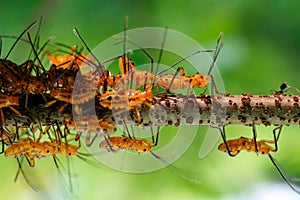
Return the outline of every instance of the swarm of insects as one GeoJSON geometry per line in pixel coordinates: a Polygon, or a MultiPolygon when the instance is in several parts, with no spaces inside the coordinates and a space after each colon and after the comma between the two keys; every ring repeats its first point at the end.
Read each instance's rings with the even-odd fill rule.
{"type": "MultiPolygon", "coordinates": [[[[277,142],[283,125],[299,124],[299,95],[285,95],[286,89],[292,88],[287,83],[283,83],[279,90],[270,95],[260,96],[245,94],[238,96],[219,93],[211,74],[218,56],[223,45],[221,41],[223,34],[220,34],[215,49],[198,51],[180,60],[166,69],[160,71],[151,65],[151,70],[145,71],[137,68],[126,52],[126,34],[124,38],[124,54],[111,59],[117,60],[120,73],[113,74],[103,66],[107,62],[102,62],[92,53],[76,28],[74,32],[89,54],[82,53],[83,49],[58,43],[57,46],[67,48],[65,51],[54,51],[48,50],[50,39],[41,46],[37,43],[38,33],[33,41],[29,32],[34,23],[29,26],[19,35],[7,54],[2,58],[2,46],[0,46],[0,115],[1,153],[8,158],[14,158],[18,161],[19,170],[30,185],[35,189],[26,176],[22,168],[22,159],[26,160],[30,167],[35,167],[37,159],[52,157],[58,169],[58,156],[77,157],[87,162],[86,156],[92,156],[80,152],[82,139],[87,147],[94,145],[109,152],[128,151],[140,153],[149,153],[163,162],[167,162],[153,151],[159,141],[160,126],[164,125],[169,126],[192,125],[211,125],[219,131],[224,142],[218,147],[220,151],[226,152],[231,156],[235,156],[242,150],[268,156],[281,176],[294,191],[300,192],[288,181],[269,152],[276,152],[278,148],[277,142]],[[173,75],[167,72],[187,58],[202,52],[213,52],[213,59],[207,74],[198,73],[187,75],[184,67],[178,67],[173,75]],[[20,41],[30,44],[34,58],[26,60],[23,64],[16,64],[8,59],[15,46],[20,41]],[[122,125],[128,130],[127,125],[140,127],[149,126],[157,126],[157,133],[151,135],[152,141],[132,135],[127,131],[122,135],[117,135],[117,125],[122,125]],[[253,139],[243,137],[232,140],[226,140],[225,127],[230,124],[242,124],[253,127],[253,139]],[[274,140],[257,140],[256,128],[257,124],[278,126],[273,130],[274,140]],[[172,93],[172,90],[183,90],[187,92],[183,94],[172,93]],[[194,88],[201,88],[203,93],[194,94],[194,88]],[[96,116],[92,118],[89,114],[93,108],[96,116]],[[48,66],[41,61],[48,56],[48,66]],[[95,142],[98,137],[104,138],[99,144],[95,142]],[[211,84],[211,95],[205,94],[211,84]],[[223,107],[225,112],[219,112],[223,107]],[[28,38],[23,38],[26,33],[28,38]],[[87,66],[89,70],[84,71],[87,66]]],[[[144,53],[153,63],[153,59],[143,48],[139,50],[144,53]]],[[[0,36],[0,45],[2,40],[0,36]]]]}

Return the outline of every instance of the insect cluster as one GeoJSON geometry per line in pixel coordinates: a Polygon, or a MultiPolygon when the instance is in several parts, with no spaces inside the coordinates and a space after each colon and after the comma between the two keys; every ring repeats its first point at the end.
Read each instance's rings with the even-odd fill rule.
{"type": "MultiPolygon", "coordinates": [[[[139,70],[126,53],[113,59],[118,60],[120,74],[113,74],[105,68],[103,63],[90,51],[76,29],[73,30],[90,54],[84,54],[76,46],[70,47],[70,51],[60,55],[46,49],[49,41],[39,47],[37,40],[32,41],[28,31],[33,23],[19,36],[5,57],[0,59],[0,113],[1,127],[0,138],[2,146],[1,154],[9,158],[16,158],[21,172],[26,179],[26,174],[22,169],[22,159],[26,159],[30,167],[34,167],[37,158],[52,157],[56,160],[58,155],[75,156],[84,159],[85,154],[78,151],[83,141],[87,147],[95,145],[110,152],[115,152],[121,150],[128,150],[143,153],[151,153],[155,158],[162,159],[151,150],[159,143],[160,126],[165,125],[198,124],[196,125],[210,124],[219,130],[223,140],[218,150],[226,152],[231,156],[235,156],[242,150],[268,155],[280,174],[293,190],[298,191],[289,183],[270,154],[278,149],[277,141],[283,125],[288,124],[287,119],[280,119],[281,123],[276,124],[272,122],[273,117],[279,118],[285,114],[289,108],[282,106],[289,103],[290,108],[297,108],[299,98],[295,95],[286,97],[282,89],[271,97],[275,99],[274,108],[262,104],[256,105],[251,104],[252,95],[243,95],[237,98],[239,102],[235,103],[235,96],[218,94],[211,72],[223,44],[221,42],[222,34],[220,34],[215,50],[205,50],[200,52],[214,52],[213,61],[207,74],[196,73],[192,75],[186,75],[183,67],[178,67],[174,74],[168,74],[166,69],[158,72],[139,70]],[[226,141],[225,126],[230,124],[231,120],[253,127],[253,139],[243,137],[226,141]],[[9,60],[9,56],[15,45],[22,40],[31,46],[34,57],[19,65],[9,60]],[[255,124],[277,125],[273,132],[274,139],[257,141],[255,124]],[[128,130],[128,126],[157,126],[156,133],[151,129],[152,140],[137,137],[128,130]],[[45,68],[41,61],[46,55],[49,59],[51,65],[45,68]],[[123,125],[123,135],[114,135],[117,130],[117,125],[123,125]],[[206,95],[207,87],[210,82],[215,94],[206,95]],[[170,92],[177,89],[183,89],[187,90],[186,94],[177,94],[170,92]],[[219,116],[213,114],[220,109],[231,111],[219,116]],[[202,88],[203,92],[199,94],[193,94],[193,88],[202,88]],[[182,113],[180,107],[190,108],[191,112],[182,113]],[[96,117],[89,115],[91,109],[95,109],[96,117]],[[258,109],[260,114],[254,117],[254,109],[258,109]],[[100,143],[95,143],[97,137],[103,138],[100,143]],[[216,100],[221,98],[226,103],[222,104],[216,100]],[[220,118],[225,119],[224,124],[218,122],[220,118]],[[272,111],[277,109],[277,114],[272,116],[272,111]],[[27,32],[27,39],[21,38],[27,32]],[[211,123],[213,115],[216,123],[211,123]],[[281,99],[293,99],[286,102],[281,99]],[[271,142],[275,147],[269,146],[271,142]],[[89,69],[84,71],[85,66],[89,69]]],[[[294,123],[299,123],[297,113],[290,116],[294,123]]],[[[145,50],[141,49],[146,54],[145,50]]]]}

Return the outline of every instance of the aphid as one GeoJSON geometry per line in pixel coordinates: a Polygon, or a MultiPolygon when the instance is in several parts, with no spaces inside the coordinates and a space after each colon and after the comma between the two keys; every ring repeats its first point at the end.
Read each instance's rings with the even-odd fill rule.
{"type": "MultiPolygon", "coordinates": [[[[297,189],[290,183],[281,170],[275,160],[271,155],[270,152],[276,152],[277,150],[277,143],[278,137],[274,136],[274,140],[265,140],[255,141],[253,137],[253,139],[242,137],[235,139],[226,141],[229,148],[229,149],[231,156],[235,156],[242,150],[244,150],[248,152],[256,152],[257,154],[264,155],[268,155],[268,156],[278,172],[283,179],[289,186],[289,187],[297,193],[300,194],[300,191],[297,189]],[[273,147],[268,144],[272,143],[276,145],[273,147]]],[[[221,151],[226,152],[228,153],[227,146],[223,143],[219,145],[218,149],[221,151]]]]}

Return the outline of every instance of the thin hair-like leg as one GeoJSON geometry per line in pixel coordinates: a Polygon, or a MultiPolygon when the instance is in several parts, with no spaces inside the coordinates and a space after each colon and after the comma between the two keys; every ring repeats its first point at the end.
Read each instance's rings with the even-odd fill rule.
{"type": "Polygon", "coordinates": [[[296,189],[288,180],[280,169],[279,167],[273,158],[269,153],[268,155],[272,163],[275,167],[278,172],[284,181],[288,184],[290,188],[298,194],[300,195],[300,193],[299,189],[296,189]]]}
{"type": "Polygon", "coordinates": [[[33,183],[32,184],[22,168],[22,164],[24,159],[24,157],[22,157],[20,162],[19,158],[15,158],[17,159],[18,166],[18,170],[14,179],[14,182],[16,182],[18,178],[20,171],[21,173],[24,178],[26,182],[34,191],[38,192],[39,190],[33,183]]]}
{"type": "Polygon", "coordinates": [[[252,127],[253,137],[254,147],[255,145],[255,151],[258,156],[257,138],[257,136],[256,127],[254,123],[252,123],[252,127]]]}
{"type": "Polygon", "coordinates": [[[221,135],[222,139],[224,143],[229,156],[234,157],[234,155],[232,154],[228,144],[226,140],[225,127],[226,126],[222,126],[222,128],[218,127],[217,127],[221,135]]]}
{"type": "Polygon", "coordinates": [[[279,139],[279,137],[281,133],[283,126],[284,125],[281,125],[273,129],[273,135],[275,143],[275,150],[273,151],[277,151],[278,149],[278,143],[277,143],[279,139]],[[277,129],[278,131],[277,136],[276,133],[277,129]]]}
{"type": "Polygon", "coordinates": [[[99,60],[90,49],[86,43],[81,36],[76,28],[74,28],[73,31],[77,38],[82,42],[84,46],[95,60],[96,60],[98,64],[93,66],[97,67],[96,68],[100,76],[102,76],[104,74],[105,70],[104,66],[103,66],[99,60]]]}
{"type": "Polygon", "coordinates": [[[8,56],[9,56],[13,49],[24,34],[36,23],[36,21],[34,22],[27,27],[18,37],[14,43],[5,57],[4,60],[7,60],[8,56]]]}

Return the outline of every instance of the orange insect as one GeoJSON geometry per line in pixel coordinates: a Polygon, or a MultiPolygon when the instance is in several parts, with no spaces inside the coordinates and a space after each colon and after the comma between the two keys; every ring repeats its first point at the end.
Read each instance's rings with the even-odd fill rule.
{"type": "Polygon", "coordinates": [[[137,88],[142,86],[146,87],[146,85],[152,84],[155,76],[150,72],[146,71],[142,71],[136,70],[135,66],[131,59],[123,56],[119,58],[119,67],[122,73],[120,76],[116,76],[114,79],[114,87],[127,88],[132,89],[133,87],[133,82],[135,86],[135,88],[137,88]]]}
{"type": "Polygon", "coordinates": [[[38,77],[32,76],[25,78],[28,80],[21,80],[17,83],[18,87],[13,93],[14,94],[24,94],[25,92],[25,108],[27,108],[28,102],[28,98],[29,94],[40,94],[43,98],[45,102],[47,102],[46,98],[44,95],[44,94],[48,89],[45,85],[43,81],[41,81],[38,77]]]}
{"type": "MultiPolygon", "coordinates": [[[[18,162],[19,166],[18,172],[15,178],[16,182],[20,171],[22,173],[26,181],[33,189],[37,191],[37,188],[33,185],[31,183],[26,176],[22,168],[22,163],[24,156],[28,162],[30,167],[35,167],[35,158],[42,158],[52,156],[57,170],[59,174],[63,176],[59,168],[59,161],[57,157],[58,155],[71,156],[76,156],[85,161],[86,161],[84,157],[83,159],[78,151],[80,147],[80,141],[78,141],[78,145],[68,143],[74,141],[77,137],[70,139],[64,141],[62,137],[67,137],[61,135],[58,130],[53,129],[55,134],[55,139],[51,139],[48,132],[49,128],[46,128],[43,133],[47,132],[49,137],[50,141],[46,141],[40,142],[43,134],[40,134],[39,138],[35,141],[30,138],[21,138],[17,143],[13,144],[6,149],[4,153],[6,157],[12,158],[16,158],[18,162]],[[20,156],[22,158],[21,163],[19,160],[20,156]]],[[[69,182],[71,191],[72,193],[72,187],[71,182],[69,182]]]]}
{"type": "MultiPolygon", "coordinates": [[[[241,150],[245,150],[248,152],[256,152],[255,148],[254,139],[244,138],[246,137],[239,137],[241,138],[226,141],[230,150],[230,152],[232,156],[236,156],[241,150]]],[[[273,143],[274,145],[275,141],[273,140],[259,140],[261,141],[256,141],[257,149],[257,153],[260,154],[269,154],[270,151],[275,152],[278,150],[276,149],[278,148],[272,147],[266,143],[273,143]]],[[[225,143],[221,143],[218,148],[219,150],[227,153],[227,149],[225,145],[225,143]]]]}
{"type": "Polygon", "coordinates": [[[131,138],[124,136],[114,136],[112,137],[107,138],[107,140],[103,140],[100,144],[100,147],[105,149],[108,151],[117,151],[121,149],[122,150],[133,150],[140,153],[141,152],[152,152],[150,149],[156,145],[152,142],[148,141],[144,139],[137,140],[136,138],[131,138]]]}
{"type": "Polygon", "coordinates": [[[186,77],[184,69],[183,67],[179,67],[178,69],[180,73],[180,76],[168,75],[161,76],[158,78],[157,79],[157,85],[165,89],[185,89],[189,87],[192,89],[195,87],[200,88],[207,86],[211,81],[211,77],[210,75],[197,73],[195,75],[187,76],[186,77]]]}
{"type": "Polygon", "coordinates": [[[3,91],[10,92],[16,91],[14,90],[17,89],[16,83],[18,83],[21,78],[21,77],[17,70],[18,68],[17,64],[14,63],[8,60],[4,60],[0,59],[0,73],[2,82],[1,86],[3,91]]]}
{"type": "Polygon", "coordinates": [[[2,126],[1,125],[0,132],[0,140],[2,144],[2,149],[0,153],[0,154],[4,153],[5,149],[5,146],[8,146],[12,144],[16,136],[16,133],[12,130],[12,126],[9,126],[10,130],[6,129],[2,126]]]}
{"type": "Polygon", "coordinates": [[[53,53],[51,51],[47,50],[44,51],[44,54],[46,54],[50,60],[50,63],[55,65],[59,68],[65,69],[68,68],[68,69],[72,68],[76,70],[77,68],[88,66],[88,63],[93,62],[93,60],[89,55],[85,54],[78,53],[76,44],[73,47],[72,45],[70,52],[69,51],[68,55],[53,55],[53,53]]]}
{"type": "Polygon", "coordinates": [[[77,147],[76,145],[68,144],[68,142],[64,142],[55,140],[49,141],[40,142],[39,139],[36,141],[34,141],[30,138],[21,138],[17,143],[13,144],[6,149],[4,153],[5,157],[14,158],[25,156],[31,168],[35,166],[35,158],[41,158],[50,156],[61,155],[78,155],[77,151],[80,147],[80,143],[77,147]]]}
{"type": "Polygon", "coordinates": [[[86,146],[90,147],[98,136],[104,136],[112,134],[117,130],[116,125],[112,122],[106,119],[101,119],[97,121],[89,120],[87,119],[80,122],[79,121],[76,128],[75,126],[75,130],[79,133],[77,137],[80,138],[83,133],[87,134],[86,135],[86,146]],[[95,134],[93,138],[92,137],[93,132],[95,134]]]}
{"type": "MultiPolygon", "coordinates": [[[[43,77],[41,75],[45,70],[41,63],[37,65],[31,60],[29,60],[20,65],[17,65],[7,60],[0,60],[0,75],[3,80],[2,83],[2,87],[3,91],[8,92],[13,95],[26,94],[25,107],[27,109],[28,95],[31,94],[41,94],[45,101],[47,101],[43,94],[48,89],[45,85],[43,77]],[[34,75],[32,74],[34,70],[34,75]]],[[[36,53],[36,51],[30,37],[30,34],[28,34],[29,42],[32,46],[32,50],[36,53]]],[[[37,54],[36,55],[36,59],[38,59],[37,54]]]]}
{"type": "MultiPolygon", "coordinates": [[[[35,22],[30,25],[19,35],[7,54],[4,59],[0,59],[0,76],[2,80],[2,84],[1,88],[3,91],[11,93],[11,94],[24,93],[26,92],[26,96],[29,93],[34,93],[32,94],[40,93],[40,91],[37,87],[42,87],[42,84],[37,83],[38,80],[34,79],[35,84],[31,85],[30,84],[31,77],[29,77],[31,72],[34,67],[35,69],[36,78],[39,78],[40,73],[39,70],[41,68],[44,70],[43,66],[36,66],[33,61],[30,60],[19,66],[16,64],[8,60],[7,59],[10,54],[15,46],[21,39],[21,37],[37,22],[35,22]],[[22,75],[19,74],[21,73],[22,75]]],[[[35,49],[30,37],[30,35],[28,32],[28,37],[29,41],[25,40],[25,41],[30,43],[32,47],[32,50],[36,53],[35,49]]],[[[1,48],[0,50],[0,57],[1,55],[1,48]]],[[[36,59],[37,57],[37,53],[36,55],[36,59]]]]}
{"type": "Polygon", "coordinates": [[[95,88],[96,83],[95,80],[89,78],[89,77],[82,75],[77,75],[81,77],[77,77],[76,82],[77,86],[75,90],[73,89],[74,85],[71,85],[67,88],[51,88],[50,92],[50,96],[54,97],[55,99],[46,103],[44,107],[48,107],[52,105],[58,101],[62,101],[66,103],[57,111],[61,113],[68,105],[73,104],[75,107],[76,114],[81,112],[79,105],[87,102],[94,98],[95,98],[96,92],[96,86],[95,88]]]}
{"type": "Polygon", "coordinates": [[[111,110],[114,109],[115,111],[134,110],[136,118],[138,123],[140,123],[142,119],[141,118],[139,107],[140,106],[144,105],[150,108],[151,108],[154,101],[154,96],[152,93],[152,88],[150,87],[146,89],[148,90],[143,91],[135,90],[118,90],[112,91],[110,90],[105,93],[98,96],[99,102],[102,107],[107,108],[111,110]]]}
{"type": "Polygon", "coordinates": [[[189,87],[192,88],[196,87],[201,88],[207,86],[207,84],[211,82],[211,78],[210,75],[196,73],[195,75],[190,76],[186,76],[185,71],[183,67],[179,67],[177,72],[173,75],[159,75],[166,70],[159,72],[155,77],[151,72],[143,71],[137,71],[132,60],[125,56],[125,64],[124,61],[124,57],[119,57],[119,67],[123,74],[120,78],[115,78],[114,86],[119,86],[122,84],[128,84],[131,82],[135,83],[136,87],[143,86],[147,84],[152,84],[156,78],[156,84],[161,87],[165,89],[185,89],[189,87]],[[180,77],[175,75],[180,71],[180,77]],[[128,74],[124,74],[125,71],[128,74]],[[115,81],[118,80],[118,83],[115,81]]]}
{"type": "MultiPolygon", "coordinates": [[[[278,137],[274,136],[274,140],[264,140],[256,141],[253,139],[242,137],[235,139],[226,141],[231,153],[231,156],[235,156],[242,150],[244,150],[248,152],[255,152],[262,155],[268,155],[268,156],[278,172],[283,179],[289,186],[289,187],[297,193],[300,194],[300,191],[293,186],[288,180],[283,173],[271,155],[270,152],[276,152],[277,150],[277,143],[278,137]],[[275,147],[273,147],[266,143],[271,143],[275,144],[275,147]]],[[[223,143],[219,145],[218,149],[221,151],[229,153],[226,146],[225,143],[223,143]]]]}
{"type": "MultiPolygon", "coordinates": [[[[132,82],[135,83],[136,87],[137,88],[150,83],[152,85],[156,84],[161,87],[162,87],[168,91],[171,89],[185,89],[188,87],[192,88],[196,87],[200,88],[204,87],[208,85],[208,83],[213,82],[210,74],[215,62],[221,48],[223,44],[219,44],[224,33],[220,33],[217,44],[213,61],[209,70],[208,74],[201,74],[197,73],[191,76],[186,76],[183,67],[179,67],[174,75],[165,75],[161,76],[162,73],[174,67],[183,61],[192,56],[202,52],[214,52],[211,50],[202,50],[195,52],[188,56],[180,60],[170,67],[156,74],[153,74],[153,60],[149,54],[142,48],[137,44],[131,41],[128,41],[140,49],[151,61],[151,72],[143,71],[137,71],[132,60],[125,56],[126,42],[126,29],[125,27],[124,36],[123,47],[124,51],[124,55],[119,58],[119,67],[123,75],[123,80],[118,82],[122,84],[129,82],[132,86],[132,82]],[[176,76],[179,71],[181,75],[178,77],[176,76]]],[[[162,51],[164,44],[165,40],[162,44],[162,48],[160,52],[158,61],[159,63],[162,55],[162,51]]],[[[164,41],[166,38],[167,32],[167,28],[164,35],[164,41]]],[[[159,66],[157,65],[157,71],[159,66]]],[[[133,89],[130,86],[129,89],[133,89]]]]}
{"type": "Polygon", "coordinates": [[[0,107],[1,123],[2,125],[5,124],[5,118],[3,110],[3,108],[5,108],[7,107],[16,114],[19,115],[21,115],[21,113],[13,107],[11,106],[18,106],[19,104],[19,98],[18,96],[14,96],[1,93],[0,94],[0,107]]]}
{"type": "Polygon", "coordinates": [[[4,153],[5,157],[11,158],[15,158],[20,157],[24,155],[26,158],[28,162],[30,167],[34,167],[35,166],[35,162],[34,158],[38,157],[39,158],[43,157],[39,155],[47,156],[51,156],[51,153],[52,149],[50,148],[44,148],[44,147],[41,143],[33,141],[31,138],[26,138],[22,139],[21,137],[18,142],[10,146],[6,149],[4,153]]]}
{"type": "Polygon", "coordinates": [[[102,93],[106,93],[107,87],[124,90],[128,89],[137,88],[143,85],[145,89],[147,84],[152,84],[153,80],[154,80],[154,76],[152,73],[145,71],[141,71],[135,70],[135,67],[133,62],[129,58],[125,57],[126,63],[127,64],[123,64],[124,57],[119,57],[119,67],[122,73],[121,74],[111,75],[111,73],[107,70],[104,71],[101,75],[101,76],[96,75],[92,76],[94,74],[90,74],[90,76],[98,79],[97,90],[102,90],[102,93]]]}
{"type": "Polygon", "coordinates": [[[159,75],[161,74],[172,68],[184,60],[198,53],[203,52],[212,52],[212,50],[201,50],[193,53],[182,59],[166,69],[161,71],[156,74],[158,76],[156,79],[156,83],[160,86],[168,91],[171,89],[187,89],[185,88],[193,89],[194,87],[201,88],[205,87],[203,94],[204,93],[205,93],[207,89],[207,84],[212,83],[214,87],[216,87],[213,78],[211,74],[212,70],[215,65],[216,60],[218,56],[223,45],[221,42],[223,35],[222,31],[219,35],[217,42],[216,48],[214,52],[213,60],[210,66],[209,70],[207,74],[201,74],[197,72],[196,74],[188,76],[186,76],[184,68],[182,67],[177,68],[177,69],[174,75],[159,75]],[[178,73],[180,73],[180,76],[177,76],[178,73]]]}
{"type": "Polygon", "coordinates": [[[111,110],[112,109],[130,109],[133,107],[144,104],[148,106],[149,107],[151,107],[151,102],[153,102],[154,98],[151,88],[146,91],[132,90],[126,90],[114,91],[110,90],[103,94],[102,94],[98,97],[99,99],[100,105],[111,110]]]}
{"type": "MultiPolygon", "coordinates": [[[[102,86],[108,86],[112,88],[132,89],[134,83],[135,89],[141,86],[148,87],[145,85],[152,84],[150,85],[156,84],[166,89],[185,89],[190,86],[192,88],[197,87],[201,88],[206,86],[212,81],[210,74],[197,74],[190,76],[186,76],[183,68],[178,68],[177,73],[180,71],[181,76],[177,77],[176,75],[166,75],[160,76],[160,74],[164,72],[173,67],[187,58],[198,53],[203,52],[212,52],[212,50],[202,50],[204,51],[199,51],[192,54],[183,59],[167,69],[160,72],[155,75],[151,72],[145,71],[137,71],[131,59],[126,56],[119,56],[119,67],[122,73],[112,76],[106,71],[102,70],[101,76],[99,77],[98,88],[102,86]]],[[[87,49],[89,49],[84,42],[76,29],[74,29],[74,32],[77,36],[83,43],[87,49]]],[[[101,68],[103,65],[98,61],[97,61],[101,68]]],[[[218,48],[223,45],[218,43],[218,48]]],[[[220,33],[219,43],[222,35],[220,33]]],[[[141,50],[149,56],[142,48],[141,50]]],[[[210,71],[213,67],[212,64],[210,71]]],[[[104,93],[107,91],[104,89],[104,93]]],[[[91,53],[92,57],[94,55],[91,53]]]]}
{"type": "MultiPolygon", "coordinates": [[[[111,87],[132,88],[132,86],[128,86],[134,84],[136,88],[142,86],[146,87],[146,85],[151,84],[155,84],[169,91],[171,89],[184,89],[188,88],[193,89],[194,87],[201,88],[206,87],[204,93],[205,93],[208,84],[212,82],[212,78],[210,74],[203,74],[197,73],[191,76],[187,76],[183,67],[179,67],[174,75],[159,75],[167,70],[163,70],[155,75],[150,72],[144,71],[137,71],[132,60],[126,57],[120,57],[119,60],[119,68],[123,74],[114,76],[107,78],[108,85],[111,87]],[[178,72],[180,73],[180,76],[177,76],[178,72]],[[124,63],[124,58],[126,59],[124,63]]],[[[205,50],[202,52],[211,52],[211,50],[205,50]]],[[[169,68],[175,67],[174,65],[169,68]]]]}
{"type": "Polygon", "coordinates": [[[189,181],[191,181],[199,183],[199,180],[196,180],[194,175],[191,177],[188,176],[189,172],[180,169],[174,166],[159,156],[155,154],[152,150],[153,147],[157,146],[158,139],[158,135],[156,138],[156,141],[154,142],[149,141],[145,139],[137,139],[133,137],[127,136],[112,136],[114,137],[105,138],[100,144],[100,148],[102,148],[108,151],[116,152],[120,150],[131,150],[140,153],[151,153],[154,157],[155,158],[159,160],[167,166],[167,168],[177,175],[189,181]]]}

